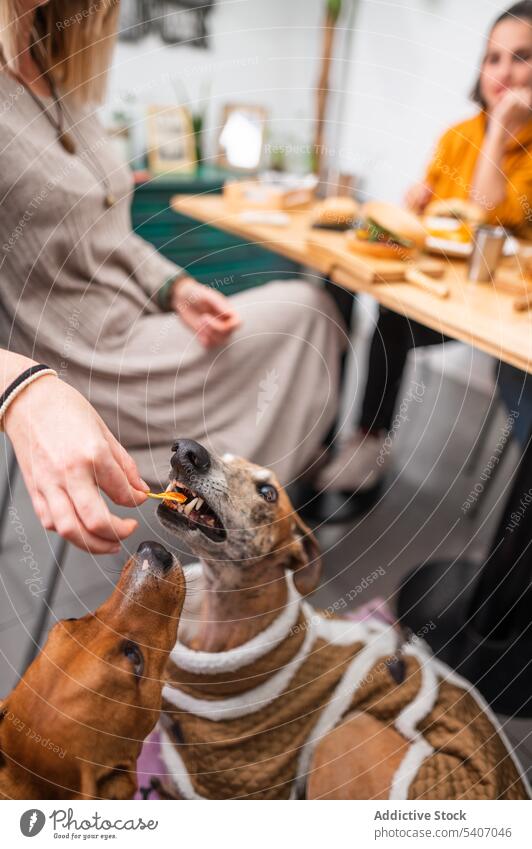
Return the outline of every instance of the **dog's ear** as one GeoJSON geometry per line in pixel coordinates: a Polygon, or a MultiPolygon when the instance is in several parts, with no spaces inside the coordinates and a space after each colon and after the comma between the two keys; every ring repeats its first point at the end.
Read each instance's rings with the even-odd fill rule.
{"type": "Polygon", "coordinates": [[[80,799],[88,800],[96,798],[109,799],[132,799],[137,789],[136,775],[131,768],[124,766],[119,766],[101,774],[101,770],[86,761],[82,766],[81,773],[81,780],[80,799]]]}
{"type": "Polygon", "coordinates": [[[291,560],[288,565],[294,572],[294,583],[297,590],[303,596],[310,594],[317,588],[321,574],[321,551],[315,536],[298,515],[294,512],[293,525],[293,542],[291,548],[291,560]]]}

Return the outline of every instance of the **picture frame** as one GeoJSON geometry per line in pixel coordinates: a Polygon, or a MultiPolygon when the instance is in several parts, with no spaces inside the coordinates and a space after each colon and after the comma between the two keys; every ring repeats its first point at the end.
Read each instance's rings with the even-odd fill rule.
{"type": "Polygon", "coordinates": [[[167,106],[152,105],[147,108],[147,154],[149,171],[154,174],[183,173],[193,173],[197,166],[195,147],[195,137],[191,113],[186,107],[173,105],[167,106]]]}
{"type": "Polygon", "coordinates": [[[267,111],[263,106],[243,103],[227,103],[223,108],[218,139],[218,151],[217,160],[219,165],[227,169],[247,173],[257,172],[261,162],[264,144],[267,116],[267,111]]]}
{"type": "Polygon", "coordinates": [[[155,34],[166,45],[178,45],[184,43],[191,47],[204,48],[209,46],[208,23],[214,0],[156,0],[121,0],[119,24],[119,39],[126,42],[138,42],[150,34],[155,34]]]}

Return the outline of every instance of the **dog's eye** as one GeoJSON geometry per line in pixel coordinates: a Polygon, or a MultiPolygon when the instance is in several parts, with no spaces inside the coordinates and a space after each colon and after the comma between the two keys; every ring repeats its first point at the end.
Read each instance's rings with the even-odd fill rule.
{"type": "Polygon", "coordinates": [[[123,651],[125,656],[131,663],[133,667],[135,675],[138,676],[142,675],[144,664],[143,656],[139,647],[134,643],[128,640],[124,645],[123,651]]]}
{"type": "Polygon", "coordinates": [[[273,502],[277,501],[278,493],[276,489],[273,485],[269,484],[260,484],[256,487],[258,492],[267,502],[273,502]]]}

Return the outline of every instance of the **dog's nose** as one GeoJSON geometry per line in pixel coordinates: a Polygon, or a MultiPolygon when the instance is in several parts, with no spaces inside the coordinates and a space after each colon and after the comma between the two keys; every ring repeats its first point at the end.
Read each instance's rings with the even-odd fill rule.
{"type": "Polygon", "coordinates": [[[137,561],[143,564],[146,560],[150,566],[155,569],[160,569],[164,572],[168,571],[174,563],[173,558],[171,553],[163,546],[157,542],[149,541],[144,541],[139,545],[136,556],[137,561]]]}
{"type": "Polygon", "coordinates": [[[177,472],[183,470],[188,473],[195,473],[204,474],[209,471],[211,464],[210,456],[206,449],[196,441],[188,439],[180,439],[172,444],[173,455],[171,459],[171,466],[177,472]]]}

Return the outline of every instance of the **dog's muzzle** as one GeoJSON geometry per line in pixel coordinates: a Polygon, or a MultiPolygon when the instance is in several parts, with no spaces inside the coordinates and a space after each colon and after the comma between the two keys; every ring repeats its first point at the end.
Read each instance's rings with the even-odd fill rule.
{"type": "Polygon", "coordinates": [[[162,501],[157,509],[157,515],[170,530],[182,528],[191,531],[198,531],[213,542],[223,542],[226,538],[226,531],[220,517],[210,504],[209,474],[212,470],[212,464],[209,452],[199,443],[190,439],[179,439],[172,444],[171,471],[171,479],[166,491],[180,492],[186,499],[179,503],[170,499],[162,501]]]}
{"type": "Polygon", "coordinates": [[[173,443],[172,448],[173,454],[170,462],[173,469],[178,472],[180,477],[191,478],[198,475],[203,475],[208,473],[211,467],[211,459],[207,450],[196,441],[188,439],[181,439],[173,443]]]}
{"type": "Polygon", "coordinates": [[[143,564],[147,562],[150,568],[154,571],[160,571],[164,573],[168,572],[174,563],[174,559],[171,553],[163,546],[157,542],[149,541],[144,541],[139,546],[136,553],[135,558],[138,563],[143,564]]]}

